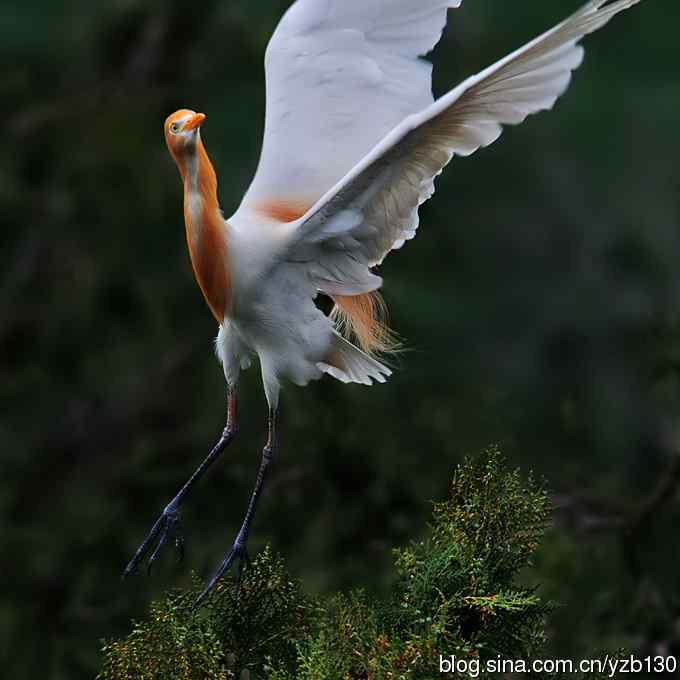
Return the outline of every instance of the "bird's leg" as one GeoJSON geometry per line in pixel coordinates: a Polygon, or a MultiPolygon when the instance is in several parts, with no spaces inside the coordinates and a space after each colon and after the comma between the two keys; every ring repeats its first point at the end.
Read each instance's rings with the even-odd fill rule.
{"type": "Polygon", "coordinates": [[[160,550],[170,536],[174,539],[181,560],[184,554],[184,542],[180,527],[180,506],[192,488],[235,437],[237,431],[236,394],[234,386],[230,386],[228,390],[227,422],[220,439],[183,487],[166,507],[124,570],[123,579],[135,572],[140,563],[150,551],[152,551],[148,561],[148,568],[149,572],[158,555],[160,550]]]}
{"type": "Polygon", "coordinates": [[[194,603],[193,608],[198,607],[211,591],[217,582],[226,572],[234,562],[238,560],[237,588],[244,568],[248,565],[250,561],[247,551],[247,545],[251,524],[255,514],[257,504],[271,463],[278,449],[277,432],[277,412],[270,408],[268,422],[268,440],[262,452],[262,457],[255,484],[244,520],[232,546],[219,567],[201,594],[194,603]]]}

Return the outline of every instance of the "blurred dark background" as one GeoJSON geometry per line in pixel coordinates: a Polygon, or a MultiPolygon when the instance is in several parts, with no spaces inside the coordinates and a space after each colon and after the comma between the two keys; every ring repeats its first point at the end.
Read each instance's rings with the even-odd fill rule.
{"type": "MultiPolygon", "coordinates": [[[[454,159],[422,213],[420,236],[382,268],[394,325],[409,346],[391,383],[370,390],[329,381],[284,391],[282,452],[255,524],[251,549],[270,541],[312,593],[360,586],[378,592],[389,584],[392,547],[422,534],[433,500],[443,498],[455,462],[498,441],[513,464],[546,476],[558,506],[554,527],[528,580],[563,605],[551,619],[554,654],[582,656],[594,648],[626,646],[639,653],[680,653],[679,515],[675,493],[680,474],[680,196],[678,117],[680,98],[677,2],[644,2],[587,40],[587,59],[554,111],[531,119],[470,159],[454,159]]],[[[180,180],[162,142],[162,120],[181,105],[207,112],[204,139],[218,171],[221,202],[227,215],[237,206],[257,163],[263,120],[263,51],[289,0],[207,0],[201,3],[119,0],[111,2],[29,0],[0,6],[0,101],[4,110],[0,156],[0,328],[1,554],[0,665],[6,678],[90,679],[98,669],[100,639],[121,635],[162,590],[187,583],[193,568],[205,576],[221,558],[240,522],[264,441],[266,409],[256,369],[245,374],[241,390],[241,436],[185,506],[188,558],[179,567],[168,550],[153,575],[120,585],[120,572],[158,513],[203,457],[224,425],[226,388],[211,346],[216,327],[192,278],[185,245],[180,180]]],[[[445,37],[434,54],[437,95],[564,17],[579,1],[505,2],[470,0],[451,13],[445,37]]]]}

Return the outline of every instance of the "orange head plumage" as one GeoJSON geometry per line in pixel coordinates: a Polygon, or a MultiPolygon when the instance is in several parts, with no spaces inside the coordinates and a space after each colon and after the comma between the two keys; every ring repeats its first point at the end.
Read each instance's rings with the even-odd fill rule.
{"type": "Polygon", "coordinates": [[[187,154],[195,152],[200,138],[200,127],[206,118],[205,114],[188,109],[181,109],[168,116],[164,125],[164,132],[166,144],[181,173],[184,177],[186,170],[186,160],[187,154]]]}

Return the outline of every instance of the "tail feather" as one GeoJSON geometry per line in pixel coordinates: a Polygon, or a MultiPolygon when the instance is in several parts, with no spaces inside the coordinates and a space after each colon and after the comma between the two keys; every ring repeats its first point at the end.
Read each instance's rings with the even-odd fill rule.
{"type": "Polygon", "coordinates": [[[331,351],[324,362],[320,362],[316,365],[320,370],[345,383],[355,383],[370,385],[375,381],[383,384],[392,373],[389,368],[350,343],[335,331],[333,337],[334,341],[331,351]]]}
{"type": "Polygon", "coordinates": [[[347,339],[354,339],[362,350],[371,356],[378,354],[388,354],[397,351],[399,347],[399,343],[395,335],[389,326],[387,306],[382,296],[376,291],[355,296],[343,296],[335,295],[331,297],[336,304],[331,314],[331,318],[334,322],[339,332],[347,339]]]}

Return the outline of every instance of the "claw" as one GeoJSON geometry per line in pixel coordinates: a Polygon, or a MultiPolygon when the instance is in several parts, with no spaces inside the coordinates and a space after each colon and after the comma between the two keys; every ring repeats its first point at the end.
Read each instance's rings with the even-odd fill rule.
{"type": "Polygon", "coordinates": [[[236,579],[236,591],[239,591],[242,574],[251,566],[251,561],[246,549],[246,546],[237,542],[232,547],[218,569],[210,580],[205,588],[192,605],[192,610],[196,610],[203,602],[214,588],[217,583],[229,569],[237,558],[239,563],[236,579]]]}
{"type": "Polygon", "coordinates": [[[156,546],[148,560],[147,565],[147,575],[150,576],[152,572],[152,568],[162,547],[165,543],[167,539],[169,532],[169,524],[166,522],[163,528],[163,530],[156,546]]]}
{"type": "Polygon", "coordinates": [[[173,507],[168,506],[152,528],[148,535],[124,570],[122,577],[123,580],[136,572],[139,565],[151,548],[155,544],[147,563],[147,574],[151,575],[153,566],[169,536],[174,536],[176,548],[180,555],[180,562],[184,556],[184,540],[181,532],[179,511],[173,507]]]}

